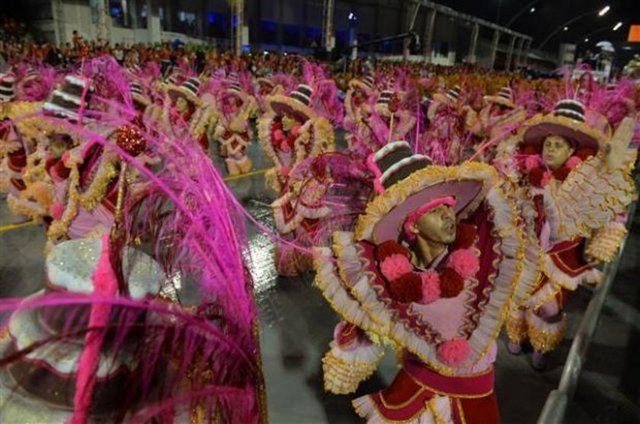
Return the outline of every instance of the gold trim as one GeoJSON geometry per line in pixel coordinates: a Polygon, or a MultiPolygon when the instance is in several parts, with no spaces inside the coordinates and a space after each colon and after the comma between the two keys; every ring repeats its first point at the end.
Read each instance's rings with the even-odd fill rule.
{"type": "MultiPolygon", "coordinates": [[[[433,388],[421,382],[414,377],[409,373],[407,371],[407,374],[415,383],[428,390],[436,394],[443,396],[458,398],[463,399],[478,399],[490,396],[494,391],[493,387],[488,393],[476,395],[471,395],[451,393],[443,392],[433,388]]],[[[493,367],[490,367],[488,371],[483,374],[479,375],[484,375],[491,371],[492,371],[493,367]]],[[[457,376],[457,378],[463,378],[468,376],[457,376]]]]}

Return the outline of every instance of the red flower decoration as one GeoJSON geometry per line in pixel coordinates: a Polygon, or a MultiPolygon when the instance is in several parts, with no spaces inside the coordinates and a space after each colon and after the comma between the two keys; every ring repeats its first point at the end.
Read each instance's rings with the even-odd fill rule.
{"type": "Polygon", "coordinates": [[[456,233],[456,238],[452,246],[452,250],[465,249],[469,248],[474,244],[477,233],[474,225],[467,223],[461,222],[457,224],[456,233]]]}
{"type": "Polygon", "coordinates": [[[390,282],[388,286],[391,297],[396,301],[405,303],[418,302],[422,299],[422,278],[417,274],[410,272],[390,282]]]}
{"type": "Polygon", "coordinates": [[[381,243],[377,246],[374,253],[375,259],[380,262],[384,261],[388,257],[394,254],[400,254],[404,255],[409,260],[411,256],[407,248],[396,242],[392,240],[381,243]]]}
{"type": "Polygon", "coordinates": [[[450,268],[445,268],[440,276],[440,280],[441,298],[449,298],[456,297],[464,288],[464,281],[462,277],[456,272],[450,268]]]}

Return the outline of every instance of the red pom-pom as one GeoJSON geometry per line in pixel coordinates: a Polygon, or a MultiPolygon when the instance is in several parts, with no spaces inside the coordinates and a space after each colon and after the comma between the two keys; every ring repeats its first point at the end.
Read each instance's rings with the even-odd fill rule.
{"type": "Polygon", "coordinates": [[[380,262],[380,270],[384,277],[389,281],[394,280],[412,271],[413,267],[411,263],[408,258],[402,254],[398,253],[386,257],[383,261],[380,262]]]}
{"type": "Polygon", "coordinates": [[[564,166],[552,171],[553,176],[556,180],[563,181],[567,178],[571,171],[568,167],[564,166]]]}
{"type": "Polygon", "coordinates": [[[407,248],[396,242],[392,240],[377,245],[374,252],[374,256],[377,261],[381,262],[388,257],[394,254],[400,254],[404,255],[409,260],[411,256],[407,248]]]}
{"type": "Polygon", "coordinates": [[[407,303],[414,302],[419,302],[422,298],[422,278],[417,274],[410,272],[394,280],[389,283],[389,291],[392,298],[393,299],[399,302],[407,303]]]}
{"type": "Polygon", "coordinates": [[[440,280],[441,298],[450,298],[458,296],[464,288],[464,280],[457,272],[450,268],[445,268],[440,276],[440,280]]]}
{"type": "Polygon", "coordinates": [[[460,249],[451,253],[447,261],[447,266],[449,267],[459,274],[461,278],[466,279],[476,274],[479,270],[479,260],[472,249],[460,249]]]}
{"type": "Polygon", "coordinates": [[[456,238],[452,246],[452,250],[465,249],[469,248],[474,244],[477,233],[474,225],[467,223],[461,222],[457,224],[456,233],[456,238]]]}

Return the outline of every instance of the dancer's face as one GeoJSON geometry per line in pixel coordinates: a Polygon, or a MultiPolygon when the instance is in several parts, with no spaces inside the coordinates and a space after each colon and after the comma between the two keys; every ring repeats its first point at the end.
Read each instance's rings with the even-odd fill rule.
{"type": "Polygon", "coordinates": [[[180,97],[176,100],[176,106],[177,110],[181,113],[184,113],[187,109],[188,105],[186,100],[184,98],[180,97]]]}
{"type": "Polygon", "coordinates": [[[452,207],[447,205],[441,205],[424,214],[417,220],[415,225],[418,233],[421,237],[429,241],[445,244],[450,244],[455,241],[456,233],[456,218],[455,213],[452,207]]]}
{"type": "Polygon", "coordinates": [[[296,120],[292,117],[288,115],[285,115],[282,119],[283,129],[286,131],[290,131],[296,124],[296,120]]]}
{"type": "Polygon", "coordinates": [[[542,158],[546,166],[552,170],[558,169],[563,166],[565,162],[569,159],[574,152],[574,150],[569,142],[564,137],[553,135],[546,138],[543,144],[542,158]]]}

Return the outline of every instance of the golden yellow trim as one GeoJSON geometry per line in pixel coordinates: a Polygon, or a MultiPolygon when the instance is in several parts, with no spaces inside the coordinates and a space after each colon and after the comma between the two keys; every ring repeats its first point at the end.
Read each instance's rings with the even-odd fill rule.
{"type": "Polygon", "coordinates": [[[462,406],[462,404],[460,398],[455,398],[454,400],[456,403],[459,415],[462,422],[462,424],[466,424],[466,419],[464,414],[464,410],[462,406]]]}
{"type": "Polygon", "coordinates": [[[0,233],[6,232],[22,228],[38,225],[40,223],[32,219],[32,221],[23,222],[23,223],[10,224],[2,226],[0,226],[0,233]]]}
{"type": "MultiPolygon", "coordinates": [[[[449,397],[453,397],[463,399],[478,399],[486,397],[493,393],[493,388],[488,392],[483,394],[475,395],[471,395],[451,393],[443,392],[433,388],[421,382],[414,377],[409,373],[407,371],[407,374],[415,383],[428,390],[436,394],[449,397]]],[[[494,368],[490,367],[488,371],[483,374],[478,374],[483,375],[489,372],[494,368]]],[[[457,378],[464,378],[470,376],[457,376],[457,378]]]]}
{"type": "Polygon", "coordinates": [[[386,400],[384,399],[383,392],[380,392],[379,395],[381,402],[385,407],[386,408],[392,410],[396,410],[404,408],[414,401],[420,396],[424,393],[423,390],[419,389],[411,398],[402,403],[398,405],[392,405],[388,404],[386,400]]]}

